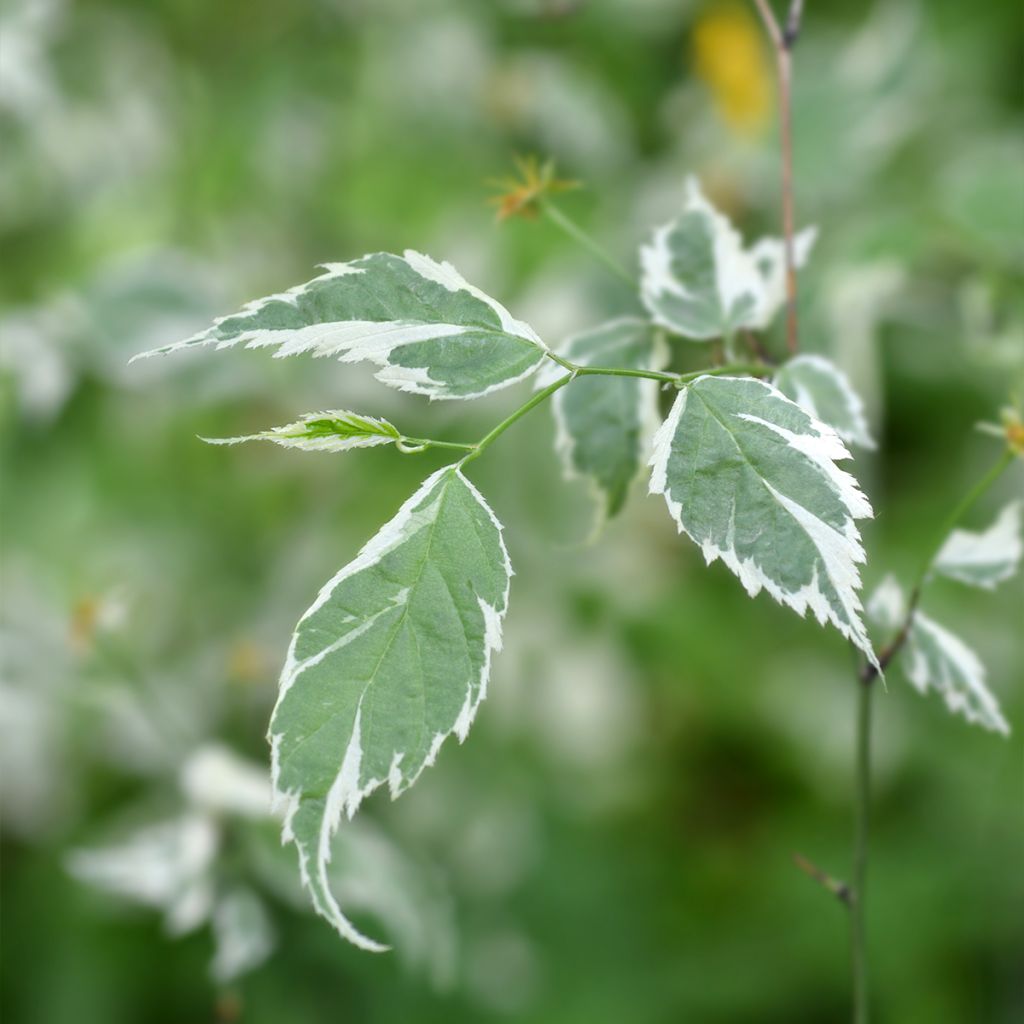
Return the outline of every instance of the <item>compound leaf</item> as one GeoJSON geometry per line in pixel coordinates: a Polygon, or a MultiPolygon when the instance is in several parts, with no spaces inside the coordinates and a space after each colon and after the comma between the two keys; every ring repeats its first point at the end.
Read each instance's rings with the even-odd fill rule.
{"type": "Polygon", "coordinates": [[[837,435],[769,384],[753,379],[703,376],[681,390],[670,413],[655,437],[651,492],[663,494],[677,526],[699,545],[708,564],[720,557],[753,597],[762,589],[803,616],[809,608],[820,623],[830,622],[874,661],[874,655],[861,618],[859,563],[865,560],[855,520],[873,514],[855,479],[834,464],[850,455],[837,435]]]}
{"type": "Polygon", "coordinates": [[[773,382],[780,391],[799,405],[813,417],[829,425],[846,442],[870,449],[875,447],[866,418],[863,402],[853,389],[847,377],[831,360],[817,354],[803,354],[789,360],[777,372],[773,382]]]}
{"type": "MultiPolygon", "coordinates": [[[[769,324],[784,301],[784,249],[781,239],[762,239],[747,251],[730,221],[707,201],[695,176],[688,178],[683,209],[677,218],[655,230],[652,242],[641,248],[641,298],[655,322],[671,331],[696,340],[708,340],[731,335],[740,328],[761,329],[769,324]]],[[[816,234],[810,228],[795,239],[795,255],[798,266],[805,261],[816,234]]]]}
{"type": "Polygon", "coordinates": [[[1024,515],[1024,501],[1015,501],[1006,505],[989,528],[979,532],[957,529],[952,532],[937,557],[934,566],[937,571],[948,577],[986,589],[994,589],[997,584],[1011,578],[1019,567],[1024,547],[1021,534],[1024,515]]]}
{"type": "Polygon", "coordinates": [[[225,438],[203,438],[209,444],[230,445],[256,440],[266,440],[287,447],[310,451],[339,451],[392,443],[401,439],[401,434],[394,425],[385,420],[341,410],[332,410],[303,415],[298,421],[254,434],[225,438]]]}
{"type": "Polygon", "coordinates": [[[501,527],[479,493],[455,465],[434,472],[350,564],[325,585],[296,628],[281,679],[279,696],[270,725],[273,788],[286,805],[285,838],[297,846],[302,877],[315,907],[345,938],[370,951],[385,948],[359,933],[341,911],[327,881],[331,839],[344,811],[350,818],[366,796],[387,782],[393,799],[414,783],[424,768],[432,764],[444,739],[453,732],[462,741],[486,692],[491,652],[499,648],[511,572],[501,527]]]}
{"type": "Polygon", "coordinates": [[[325,274],[287,291],[248,303],[239,313],[216,320],[211,327],[182,342],[144,353],[138,358],[199,346],[276,347],[275,358],[303,353],[338,357],[343,362],[370,362],[380,367],[375,377],[391,387],[440,399],[472,399],[513,383],[531,374],[545,357],[546,347],[530,326],[513,318],[502,305],[465,281],[451,265],[408,250],[401,256],[379,252],[348,263],[325,265],[325,274]]]}
{"type": "MultiPolygon", "coordinates": [[[[642,467],[646,441],[657,422],[657,381],[615,376],[583,376],[553,396],[553,409],[557,427],[556,446],[568,476],[589,479],[605,516],[614,516],[624,504],[629,488],[642,467]]],[[[634,318],[621,318],[569,338],[561,351],[568,360],[581,365],[657,370],[665,365],[667,353],[659,331],[646,321],[634,318]]]]}

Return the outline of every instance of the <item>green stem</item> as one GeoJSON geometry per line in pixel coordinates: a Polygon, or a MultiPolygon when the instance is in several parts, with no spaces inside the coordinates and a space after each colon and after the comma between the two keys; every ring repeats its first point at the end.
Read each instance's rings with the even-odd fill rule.
{"type": "Polygon", "coordinates": [[[762,364],[740,363],[704,369],[684,374],[673,374],[626,368],[580,366],[549,351],[549,356],[568,371],[565,375],[533,396],[494,428],[474,446],[453,446],[470,450],[461,463],[468,463],[482,454],[491,443],[521,418],[556,392],[578,377],[589,376],[614,376],[650,379],[680,387],[703,376],[744,375],[761,375],[771,370],[762,364]]]}
{"type": "MultiPolygon", "coordinates": [[[[707,368],[683,374],[678,374],[643,370],[568,365],[577,376],[606,375],[645,378],[681,386],[703,376],[761,376],[771,372],[771,368],[759,363],[732,363],[721,366],[707,368]]],[[[559,360],[561,365],[566,365],[565,361],[559,360]]]]}
{"type": "Polygon", "coordinates": [[[549,200],[541,200],[539,204],[542,211],[549,220],[582,246],[612,273],[634,290],[638,287],[635,278],[597,242],[582,228],[549,200]]]}
{"type": "Polygon", "coordinates": [[[399,449],[405,454],[413,454],[433,448],[457,450],[469,452],[474,450],[476,446],[472,444],[442,441],[431,439],[406,437],[402,436],[398,442],[399,449]]]}
{"type": "MultiPolygon", "coordinates": [[[[869,839],[871,737],[872,728],[871,695],[880,670],[868,664],[861,671],[858,682],[858,706],[856,736],[855,818],[853,868],[850,905],[851,963],[854,1024],[868,1024],[868,960],[865,913],[866,899],[866,879],[869,839]]],[[[965,495],[948,516],[922,563],[911,592],[904,618],[894,637],[879,653],[878,661],[882,672],[900,652],[909,634],[924,585],[948,536],[967,513],[1013,461],[1014,453],[1008,449],[965,495]]]]}
{"type": "Polygon", "coordinates": [[[858,703],[856,733],[855,814],[853,871],[851,881],[852,891],[849,903],[853,1017],[854,1024],[868,1024],[868,965],[865,914],[865,900],[869,837],[871,749],[872,727],[871,700],[873,689],[872,682],[858,683],[858,703]]]}
{"type": "Polygon", "coordinates": [[[575,373],[570,372],[535,395],[489,432],[462,461],[463,466],[483,453],[490,444],[506,430],[530,411],[574,379],[575,373]]]}

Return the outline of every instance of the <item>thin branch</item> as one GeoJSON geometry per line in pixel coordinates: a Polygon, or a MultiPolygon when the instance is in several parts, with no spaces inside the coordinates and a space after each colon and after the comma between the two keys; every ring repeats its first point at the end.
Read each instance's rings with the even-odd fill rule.
{"type": "Polygon", "coordinates": [[[797,303],[797,277],[794,240],[795,230],[795,216],[793,192],[792,71],[791,49],[799,35],[803,9],[803,0],[792,0],[784,30],[780,24],[767,0],[753,0],[775,50],[779,87],[782,170],[782,213],[784,244],[787,318],[787,349],[793,355],[799,350],[797,303]]]}
{"type": "MultiPolygon", "coordinates": [[[[429,446],[468,449],[468,453],[461,461],[463,465],[478,457],[505,431],[534,408],[545,401],[559,390],[579,377],[588,376],[613,376],[650,379],[679,388],[703,376],[744,375],[762,376],[771,370],[761,364],[737,363],[719,367],[708,368],[683,374],[673,374],[627,368],[581,366],[549,351],[547,355],[568,371],[565,375],[537,393],[497,425],[476,444],[469,446],[452,443],[424,441],[429,446]]],[[[415,441],[424,439],[404,439],[415,441]]]]}
{"type": "Polygon", "coordinates": [[[562,210],[548,199],[539,199],[539,206],[544,215],[554,224],[584,248],[615,276],[627,284],[631,289],[635,289],[637,285],[634,277],[594,239],[562,210]]]}
{"type": "Polygon", "coordinates": [[[869,1012],[868,979],[868,949],[866,923],[866,885],[869,844],[872,718],[871,700],[874,689],[869,683],[858,686],[854,842],[852,889],[850,904],[850,947],[854,1024],[867,1024],[869,1012]]]}
{"type": "Polygon", "coordinates": [[[1014,460],[1014,452],[1008,447],[996,462],[954,508],[942,526],[922,563],[912,588],[904,616],[893,637],[878,653],[878,667],[866,663],[860,673],[860,682],[869,686],[891,663],[906,643],[920,599],[922,590],[932,570],[935,561],[949,535],[965,515],[1014,460]]]}
{"type": "Polygon", "coordinates": [[[852,893],[850,887],[844,882],[830,875],[807,858],[798,853],[794,852],[791,857],[796,867],[834,896],[843,904],[849,906],[852,901],[852,893]]]}
{"type": "Polygon", "coordinates": [[[935,562],[951,531],[1012,462],[1015,456],[1012,448],[1007,448],[996,462],[967,493],[947,518],[922,563],[912,588],[904,616],[894,636],[878,654],[878,666],[865,664],[859,674],[858,698],[854,846],[851,911],[851,966],[855,1024],[868,1024],[868,960],[865,913],[870,804],[871,731],[872,727],[871,702],[874,682],[902,650],[909,636],[923,589],[932,571],[935,562]]]}
{"type": "Polygon", "coordinates": [[[799,36],[801,28],[803,9],[803,0],[792,0],[783,34],[783,40],[787,49],[792,50],[793,47],[799,36]]]}

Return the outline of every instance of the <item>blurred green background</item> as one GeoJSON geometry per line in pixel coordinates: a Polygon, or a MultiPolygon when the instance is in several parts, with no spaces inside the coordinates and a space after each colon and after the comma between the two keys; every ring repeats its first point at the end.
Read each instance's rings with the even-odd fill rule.
{"type": "MultiPolygon", "coordinates": [[[[202,3],[197,0],[4,0],[0,8],[0,220],[2,227],[3,652],[0,733],[3,780],[3,1017],[9,1024],[243,1022],[831,1022],[848,1015],[847,944],[843,910],[790,863],[797,850],[841,876],[849,871],[853,702],[852,657],[840,638],[760,597],[752,602],[721,564],[708,569],[643,487],[593,547],[586,489],[561,482],[546,410],[532,414],[473,468],[503,522],[518,575],[489,697],[465,746],[446,745],[437,766],[397,805],[378,795],[338,838],[338,885],[362,928],[395,943],[397,953],[375,957],[343,944],[296,893],[291,850],[278,851],[273,824],[247,817],[216,789],[233,766],[257,789],[268,756],[263,737],[290,628],[316,592],[441,460],[378,449],[339,457],[204,446],[197,439],[279,424],[315,408],[351,408],[390,417],[409,433],[471,440],[524,398],[530,385],[473,404],[434,403],[384,389],[364,367],[272,361],[259,352],[198,353],[126,366],[130,354],[184,337],[247,300],[309,278],[314,264],[409,246],[448,260],[552,342],[631,306],[620,285],[544,221],[494,224],[485,180],[508,173],[514,153],[540,153],[587,186],[561,204],[629,264],[651,225],[672,216],[691,170],[750,236],[778,228],[777,115],[770,54],[745,3],[674,0],[317,0],[202,3]],[[276,948],[263,965],[229,983],[212,979],[203,900],[244,886],[276,948]],[[186,821],[199,831],[195,871],[147,847],[106,865],[150,907],[85,883],[82,850],[110,849],[141,827],[186,821]],[[187,890],[193,910],[161,914],[187,890]]],[[[1018,3],[884,0],[866,5],[814,1],[795,57],[798,216],[822,232],[801,288],[805,348],[831,354],[864,394],[881,447],[854,466],[878,513],[867,529],[869,589],[890,569],[906,580],[952,505],[999,451],[973,424],[996,418],[1024,361],[1024,35],[1018,3]]],[[[910,1024],[1024,1020],[1021,579],[990,594],[936,583],[926,606],[981,653],[1014,734],[1004,742],[913,692],[897,669],[878,698],[870,925],[877,1020],[910,1024]]],[[[1017,465],[974,514],[977,527],[1022,486],[1017,465]]],[[[679,362],[699,366],[706,352],[688,345],[679,362]]]]}

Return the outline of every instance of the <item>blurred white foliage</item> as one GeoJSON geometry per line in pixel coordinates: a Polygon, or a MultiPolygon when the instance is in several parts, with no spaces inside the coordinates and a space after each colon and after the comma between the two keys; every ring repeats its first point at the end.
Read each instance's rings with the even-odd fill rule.
{"type": "Polygon", "coordinates": [[[267,818],[271,812],[271,790],[267,767],[253,764],[240,758],[224,746],[210,744],[197,750],[182,767],[180,778],[181,788],[190,804],[214,814],[227,813],[252,818],[267,818]]]}
{"type": "Polygon", "coordinates": [[[68,737],[75,679],[67,641],[67,621],[58,611],[58,604],[31,569],[6,554],[0,596],[0,811],[5,829],[30,838],[55,828],[70,817],[75,803],[75,780],[68,763],[68,737]]]}
{"type": "Polygon", "coordinates": [[[213,907],[213,889],[210,871],[218,846],[218,830],[213,820],[198,812],[190,811],[177,818],[149,825],[112,844],[73,851],[68,858],[68,868],[75,877],[105,891],[164,911],[169,934],[181,935],[203,924],[213,907]]]}
{"type": "Polygon", "coordinates": [[[965,345],[973,358],[987,366],[1009,371],[1018,370],[1024,365],[1024,320],[1008,314],[994,282],[981,274],[964,281],[958,291],[956,298],[962,322],[961,334],[965,345]]]}
{"type": "Polygon", "coordinates": [[[63,406],[78,376],[64,342],[70,324],[81,323],[83,315],[80,301],[66,292],[54,297],[48,304],[13,311],[0,321],[0,371],[11,376],[14,384],[14,397],[20,413],[26,420],[46,422],[53,419],[63,406]]]}
{"type": "Polygon", "coordinates": [[[18,410],[26,420],[48,422],[58,415],[80,377],[88,373],[116,386],[142,386],[161,370],[149,371],[144,367],[127,368],[128,357],[138,351],[175,341],[191,333],[196,323],[217,310],[217,297],[228,291],[221,275],[178,250],[153,249],[123,253],[99,268],[77,291],[63,290],[36,304],[13,309],[0,319],[0,371],[11,375],[18,410]]]}
{"type": "Polygon", "coordinates": [[[486,82],[494,60],[494,49],[483,28],[466,10],[457,15],[448,13],[414,19],[396,25],[376,54],[368,69],[376,91],[387,98],[390,105],[429,116],[432,123],[452,119],[457,121],[478,120],[482,115],[481,102],[486,92],[486,82]]]}
{"type": "Polygon", "coordinates": [[[882,260],[873,263],[840,268],[826,275],[821,290],[831,357],[848,378],[854,390],[863,400],[872,437],[878,437],[878,425],[882,411],[882,370],[877,339],[879,327],[891,311],[892,304],[906,284],[906,270],[894,261],[882,260]]]}
{"type": "Polygon", "coordinates": [[[634,147],[632,123],[622,104],[606,85],[579,65],[543,52],[520,52],[507,57],[499,67],[491,88],[495,113],[509,130],[536,136],[540,150],[571,167],[585,168],[588,175],[620,166],[629,159],[634,147]]]}
{"type": "Polygon", "coordinates": [[[46,51],[62,14],[64,4],[60,0],[12,0],[0,16],[0,109],[4,108],[26,119],[55,102],[57,91],[46,51]]]}
{"type": "Polygon", "coordinates": [[[381,922],[387,934],[394,937],[395,951],[408,967],[421,970],[436,989],[449,989],[455,978],[456,950],[452,910],[446,890],[428,877],[423,867],[415,864],[383,832],[366,822],[346,821],[335,836],[329,874],[332,887],[340,903],[350,910],[367,912],[381,922]]]}
{"type": "Polygon", "coordinates": [[[213,910],[212,925],[215,942],[215,949],[210,973],[220,984],[227,984],[263,963],[271,955],[276,943],[273,929],[261,899],[247,887],[236,887],[222,897],[213,910]]]}

